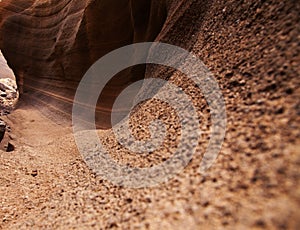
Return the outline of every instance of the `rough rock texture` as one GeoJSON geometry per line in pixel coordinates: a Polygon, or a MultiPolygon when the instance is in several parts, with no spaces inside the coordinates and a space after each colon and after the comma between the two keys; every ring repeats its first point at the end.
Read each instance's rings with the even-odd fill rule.
{"type": "Polygon", "coordinates": [[[9,113],[14,107],[15,106],[19,96],[19,91],[18,93],[16,81],[14,73],[10,67],[9,67],[5,58],[0,49],[0,114],[2,115],[6,113],[9,113]]]}
{"type": "Polygon", "coordinates": [[[8,65],[6,60],[1,51],[0,49],[0,78],[8,78],[12,80],[15,80],[15,76],[13,71],[12,70],[8,65]]]}
{"type": "MultiPolygon", "coordinates": [[[[17,139],[17,149],[9,154],[0,152],[1,185],[0,190],[1,219],[3,228],[65,228],[188,229],[299,229],[300,223],[300,175],[299,171],[300,159],[300,104],[299,100],[300,92],[300,30],[299,1],[288,0],[280,1],[261,1],[247,0],[241,1],[216,0],[208,1],[160,1],[158,5],[151,7],[150,14],[159,14],[161,7],[167,11],[167,18],[156,39],[186,48],[199,56],[215,75],[225,98],[228,118],[226,139],[217,161],[205,175],[199,174],[198,169],[203,154],[207,145],[210,125],[208,108],[200,91],[179,73],[169,69],[156,66],[148,66],[145,76],[161,76],[181,86],[191,98],[197,107],[201,122],[200,127],[203,133],[196,154],[188,167],[171,181],[156,187],[136,190],[114,186],[108,181],[94,175],[83,161],[77,150],[69,127],[63,122],[59,125],[44,117],[31,104],[41,107],[30,99],[37,99],[59,108],[57,95],[69,98],[76,82],[81,77],[74,72],[82,73],[97,56],[126,43],[125,34],[120,40],[104,22],[102,29],[92,18],[114,18],[120,15],[125,19],[127,10],[133,1],[114,6],[112,2],[100,1],[85,2],[81,1],[8,1],[0,3],[1,27],[1,47],[15,71],[24,71],[24,87],[34,87],[36,92],[25,94],[19,108],[5,120],[16,132],[10,139],[17,139]],[[65,18],[57,12],[64,12],[68,15],[80,15],[70,27],[80,24],[74,44],[68,40],[59,39],[50,44],[48,34],[44,35],[33,28],[44,28],[43,20],[68,28],[72,17],[65,18]],[[54,43],[69,45],[74,48],[60,50],[54,43]],[[105,31],[103,44],[97,40],[101,31],[105,31]],[[36,17],[43,12],[49,16],[35,21],[36,17]],[[71,70],[71,59],[80,70],[71,70]],[[114,15],[106,10],[123,9],[114,15]],[[27,62],[29,74],[20,65],[27,62]],[[56,66],[61,62],[65,73],[60,76],[62,70],[56,66]],[[100,53],[106,40],[108,49],[100,53]],[[64,81],[68,88],[58,88],[64,81]],[[98,47],[98,53],[93,55],[91,51],[98,47]],[[43,44],[44,38],[45,48],[41,49],[39,44],[43,44]],[[42,89],[53,94],[37,91],[42,89]],[[116,41],[113,46],[107,41],[116,41]],[[85,9],[81,14],[79,9],[85,9]],[[24,43],[27,35],[28,42],[24,43]],[[52,54],[52,59],[47,59],[52,54]]],[[[142,140],[150,136],[146,125],[154,118],[159,117],[168,123],[168,137],[164,146],[159,150],[147,155],[136,155],[125,150],[115,141],[110,130],[99,132],[114,159],[121,163],[142,167],[148,167],[163,161],[170,156],[178,141],[179,128],[173,111],[161,102],[152,100],[139,107],[132,116],[133,133],[142,140]]],[[[149,38],[139,38],[147,34],[143,28],[140,32],[138,41],[149,38]]],[[[128,22],[126,30],[133,34],[132,24],[128,22]]],[[[66,108],[66,100],[59,96],[63,102],[61,107],[66,108]]],[[[71,32],[61,36],[72,37],[71,32]]],[[[128,42],[137,41],[131,37],[128,42]]],[[[57,37],[54,31],[52,38],[57,37]]]]}

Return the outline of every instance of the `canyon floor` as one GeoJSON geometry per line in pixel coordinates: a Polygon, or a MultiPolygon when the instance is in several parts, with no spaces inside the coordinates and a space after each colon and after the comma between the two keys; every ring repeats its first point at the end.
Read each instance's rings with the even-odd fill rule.
{"type": "Polygon", "coordinates": [[[65,125],[55,123],[44,115],[40,110],[21,99],[15,111],[3,118],[13,129],[8,133],[10,141],[15,146],[15,150],[11,152],[0,151],[1,188],[0,193],[0,207],[1,229],[26,229],[31,228],[56,229],[123,228],[140,229],[138,228],[153,229],[161,228],[168,229],[204,229],[211,228],[218,229],[222,228],[237,229],[245,228],[258,229],[262,228],[289,229],[298,229],[300,216],[299,209],[299,185],[297,181],[299,177],[299,152],[298,145],[286,145],[281,147],[282,151],[278,151],[276,140],[266,144],[265,149],[273,144],[274,151],[271,155],[245,153],[238,156],[234,154],[230,156],[228,152],[230,147],[226,145],[216,163],[205,176],[201,175],[196,171],[199,162],[196,158],[185,170],[169,182],[153,188],[137,189],[129,189],[115,186],[92,173],[83,161],[75,145],[71,128],[65,125]]]}

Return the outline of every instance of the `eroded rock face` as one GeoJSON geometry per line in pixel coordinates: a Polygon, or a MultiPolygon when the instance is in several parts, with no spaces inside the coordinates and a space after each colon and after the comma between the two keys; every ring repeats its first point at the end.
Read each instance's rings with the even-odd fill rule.
{"type": "Polygon", "coordinates": [[[17,89],[17,86],[14,73],[10,67],[8,66],[7,62],[2,53],[0,49],[0,114],[2,115],[10,112],[14,107],[18,99],[19,95],[19,93],[17,89]]]}
{"type": "MultiPolygon", "coordinates": [[[[72,100],[78,84],[84,74],[91,65],[102,56],[115,49],[135,42],[152,41],[160,31],[166,16],[166,6],[164,1],[153,0],[133,1],[98,1],[77,0],[73,1],[63,0],[31,0],[27,1],[18,0],[0,2],[0,46],[16,74],[20,90],[26,94],[36,105],[69,117],[72,106],[72,100]]],[[[111,105],[116,95],[132,81],[143,78],[144,67],[126,69],[112,80],[103,92],[97,110],[99,127],[109,127],[111,105]]]]}

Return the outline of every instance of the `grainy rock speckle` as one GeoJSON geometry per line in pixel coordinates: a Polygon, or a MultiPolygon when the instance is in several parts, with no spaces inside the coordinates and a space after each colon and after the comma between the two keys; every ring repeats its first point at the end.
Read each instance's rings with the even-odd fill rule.
{"type": "MultiPolygon", "coordinates": [[[[17,142],[16,149],[9,154],[0,151],[0,226],[6,229],[50,228],[87,229],[224,229],[300,229],[300,175],[299,171],[300,161],[300,86],[300,45],[299,17],[300,5],[298,1],[254,1],[250,0],[240,1],[216,0],[214,1],[168,1],[170,14],[164,27],[156,40],[172,43],[193,51],[211,70],[217,79],[226,101],[227,115],[227,132],[223,147],[214,165],[202,176],[198,170],[202,156],[209,140],[210,128],[209,109],[201,92],[181,74],[170,69],[157,66],[148,66],[147,76],[161,76],[182,87],[195,104],[201,123],[202,136],[198,143],[197,152],[186,169],[167,183],[152,188],[136,189],[115,186],[92,172],[87,166],[78,152],[70,128],[65,125],[59,125],[45,117],[25,98],[14,112],[4,120],[11,126],[17,142]],[[32,176],[32,172],[37,172],[37,176],[32,176]]],[[[161,149],[147,155],[135,155],[118,144],[110,130],[98,132],[106,147],[111,150],[111,157],[120,163],[141,167],[146,167],[165,161],[177,146],[179,133],[178,118],[165,103],[155,100],[150,100],[138,107],[133,114],[131,124],[134,136],[139,139],[146,139],[149,135],[148,125],[150,120],[159,117],[166,123],[169,135],[161,149]]]]}

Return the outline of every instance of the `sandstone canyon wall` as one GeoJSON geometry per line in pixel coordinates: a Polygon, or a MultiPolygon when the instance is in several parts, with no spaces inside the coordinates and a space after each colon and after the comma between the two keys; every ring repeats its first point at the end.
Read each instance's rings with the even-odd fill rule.
{"type": "MultiPolygon", "coordinates": [[[[37,105],[42,109],[47,109],[46,113],[54,112],[70,119],[72,100],[79,82],[89,67],[98,59],[112,50],[135,42],[152,41],[160,31],[166,16],[166,7],[164,1],[89,1],[85,0],[25,1],[20,0],[2,2],[0,8],[0,45],[6,57],[16,74],[20,89],[37,105]]],[[[109,127],[110,119],[110,108],[115,96],[127,85],[136,79],[143,78],[143,66],[123,71],[111,81],[103,92],[97,111],[100,127],[109,127]]]]}
{"type": "MultiPolygon", "coordinates": [[[[115,49],[135,42],[150,41],[162,41],[188,49],[199,55],[216,73],[224,75],[228,69],[235,70],[232,72],[254,76],[258,70],[251,70],[249,63],[261,62],[260,66],[265,65],[266,71],[273,75],[281,70],[269,68],[276,59],[271,60],[272,55],[266,56],[267,37],[274,33],[276,38],[285,38],[288,29],[282,28],[275,28],[280,21],[291,17],[297,22],[295,10],[299,4],[294,1],[284,1],[283,3],[258,1],[259,2],[247,1],[240,3],[233,1],[228,5],[223,1],[163,1],[153,0],[112,2],[108,1],[52,0],[36,1],[9,0],[1,2],[0,13],[0,47],[15,73],[21,90],[37,105],[49,112],[54,112],[70,119],[72,100],[78,83],[88,68],[102,56],[115,49]],[[243,50],[247,50],[238,64],[234,58],[241,54],[243,50]],[[260,41],[254,41],[254,37],[260,37],[260,41]],[[259,62],[255,54],[261,57],[259,62]],[[253,31],[253,24],[258,26],[253,31]]],[[[99,127],[106,128],[110,126],[110,114],[112,103],[119,92],[132,82],[144,77],[144,66],[124,70],[111,81],[102,93],[97,109],[99,127]]],[[[149,66],[146,76],[161,75],[168,79],[174,71],[149,66]]],[[[285,39],[277,44],[279,50],[284,57],[288,53],[293,56],[297,49],[283,47],[285,39]]],[[[284,63],[277,63],[273,66],[279,65],[283,67],[284,63]]]]}

